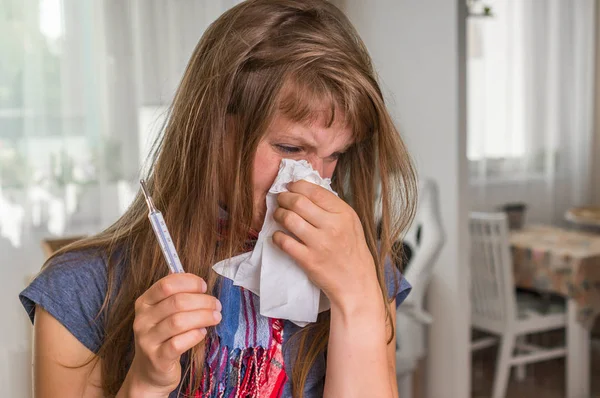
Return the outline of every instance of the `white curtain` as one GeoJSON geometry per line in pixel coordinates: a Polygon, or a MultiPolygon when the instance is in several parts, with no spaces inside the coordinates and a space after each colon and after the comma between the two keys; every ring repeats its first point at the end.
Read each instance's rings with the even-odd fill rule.
{"type": "Polygon", "coordinates": [[[593,125],[593,106],[595,31],[595,0],[496,0],[493,4],[491,17],[470,17],[468,22],[468,149],[474,209],[489,210],[508,202],[524,202],[529,206],[530,221],[560,222],[569,207],[588,203],[590,196],[593,125]]]}
{"type": "Polygon", "coordinates": [[[172,97],[192,50],[208,24],[238,0],[0,0],[0,300],[5,328],[0,328],[0,396],[30,397],[30,325],[17,299],[18,293],[44,261],[39,242],[44,238],[95,233],[113,222],[128,206],[136,189],[141,163],[147,153],[148,143],[161,124],[161,118],[172,97]]]}

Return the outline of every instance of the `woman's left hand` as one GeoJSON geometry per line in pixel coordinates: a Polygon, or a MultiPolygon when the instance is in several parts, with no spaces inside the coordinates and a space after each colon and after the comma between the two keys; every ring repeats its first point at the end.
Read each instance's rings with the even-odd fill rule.
{"type": "Polygon", "coordinates": [[[327,295],[333,306],[346,305],[350,303],[358,303],[375,294],[380,294],[373,258],[366,243],[361,223],[355,211],[346,203],[331,192],[317,185],[304,181],[287,184],[289,192],[280,193],[278,197],[279,206],[274,213],[274,219],[299,239],[298,240],[278,230],[273,236],[273,242],[296,261],[305,271],[311,280],[327,295]]]}

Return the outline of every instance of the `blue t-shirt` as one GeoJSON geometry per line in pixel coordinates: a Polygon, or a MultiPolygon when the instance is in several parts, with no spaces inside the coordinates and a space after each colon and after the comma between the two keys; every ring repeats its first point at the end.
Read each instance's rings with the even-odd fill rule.
{"type": "MultiPolygon", "coordinates": [[[[51,264],[43,270],[19,296],[33,323],[36,303],[42,307],[62,324],[86,347],[92,352],[97,353],[104,339],[104,317],[100,312],[107,290],[107,262],[101,255],[94,251],[68,253],[53,259],[51,264]]],[[[266,350],[270,339],[269,330],[272,320],[261,316],[258,312],[259,298],[252,293],[233,285],[230,280],[222,278],[218,295],[223,307],[223,319],[216,329],[222,345],[226,345],[231,352],[255,348],[266,350]],[[254,312],[254,319],[240,331],[240,325],[246,318],[244,312],[254,312]]],[[[321,354],[309,373],[305,387],[305,398],[322,397],[326,367],[325,354],[321,354]]],[[[386,281],[391,297],[396,296],[396,306],[402,303],[410,291],[411,287],[394,266],[389,262],[386,266],[386,281]]],[[[296,339],[287,340],[300,328],[286,320],[283,324],[283,348],[284,368],[290,375],[292,360],[297,355],[296,339]]],[[[291,376],[284,386],[282,397],[291,397],[291,376]]],[[[168,398],[178,398],[179,387],[168,398]]]]}

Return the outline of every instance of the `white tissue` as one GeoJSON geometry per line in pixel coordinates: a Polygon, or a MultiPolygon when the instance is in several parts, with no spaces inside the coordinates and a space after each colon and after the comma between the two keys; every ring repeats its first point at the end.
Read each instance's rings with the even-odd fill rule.
{"type": "Polygon", "coordinates": [[[234,281],[234,285],[244,287],[260,297],[260,314],[267,317],[289,320],[301,327],[316,321],[318,313],[330,309],[329,300],[308,278],[304,272],[292,258],[278,248],[272,241],[273,234],[278,230],[287,231],[272,218],[277,205],[277,195],[282,192],[287,192],[287,183],[305,180],[318,185],[332,192],[330,179],[322,178],[305,159],[299,161],[283,159],[277,176],[266,197],[266,216],[254,250],[222,261],[214,265],[213,269],[219,274],[234,281]]]}

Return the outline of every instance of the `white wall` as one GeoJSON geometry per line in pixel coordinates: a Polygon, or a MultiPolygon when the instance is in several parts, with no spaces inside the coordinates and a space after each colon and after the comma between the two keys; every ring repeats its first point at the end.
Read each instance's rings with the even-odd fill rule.
{"type": "Polygon", "coordinates": [[[28,276],[38,271],[43,261],[43,256],[39,244],[41,237],[33,230],[31,237],[22,243],[36,249],[29,251],[15,249],[8,240],[0,236],[0,303],[2,322],[0,329],[0,397],[21,397],[26,398],[31,396],[31,385],[30,381],[31,373],[31,325],[24,310],[19,303],[18,294],[26,285],[26,280],[28,276]]]}
{"type": "Polygon", "coordinates": [[[477,211],[497,211],[500,206],[509,203],[525,203],[527,206],[526,217],[526,223],[559,223],[563,221],[562,212],[558,211],[560,199],[554,195],[553,186],[540,178],[520,181],[500,181],[488,182],[484,184],[473,183],[469,188],[470,200],[470,210],[477,211]]]}
{"type": "Polygon", "coordinates": [[[428,378],[427,386],[428,396],[434,398],[465,398],[470,396],[470,306],[468,296],[468,247],[467,226],[468,192],[466,149],[465,17],[463,7],[464,1],[456,0],[346,0],[336,2],[348,15],[365,41],[377,68],[392,111],[414,158],[420,175],[431,177],[439,184],[442,216],[447,235],[447,241],[442,253],[430,288],[429,307],[435,319],[430,332],[430,351],[427,368],[428,378]]]}
{"type": "MultiPolygon", "coordinates": [[[[596,159],[596,169],[590,173],[591,188],[590,199],[586,199],[588,195],[581,195],[580,191],[571,187],[569,178],[559,178],[552,184],[541,177],[518,181],[502,180],[488,182],[484,185],[475,182],[469,187],[470,201],[470,209],[474,211],[497,211],[500,206],[509,203],[523,203],[527,205],[525,223],[530,224],[545,224],[562,225],[569,228],[569,224],[564,218],[566,210],[574,206],[586,206],[591,203],[600,206],[600,160],[596,159]]],[[[600,155],[600,132],[597,147],[594,152],[600,155]]]]}
{"type": "Polygon", "coordinates": [[[595,205],[600,206],[600,6],[596,6],[596,56],[595,77],[596,81],[595,86],[595,102],[594,145],[592,160],[592,165],[593,169],[591,175],[592,201],[595,205]]]}

